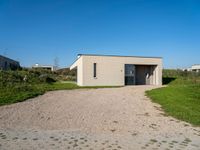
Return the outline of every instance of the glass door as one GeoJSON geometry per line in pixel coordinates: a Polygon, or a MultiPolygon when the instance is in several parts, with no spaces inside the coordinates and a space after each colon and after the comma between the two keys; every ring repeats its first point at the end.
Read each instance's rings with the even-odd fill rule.
{"type": "Polygon", "coordinates": [[[135,85],[135,65],[131,64],[125,64],[125,85],[135,85]]]}

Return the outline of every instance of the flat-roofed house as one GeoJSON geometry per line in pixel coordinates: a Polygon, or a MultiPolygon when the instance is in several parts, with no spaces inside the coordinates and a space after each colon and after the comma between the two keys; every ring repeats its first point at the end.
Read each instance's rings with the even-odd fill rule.
{"type": "Polygon", "coordinates": [[[78,57],[75,62],[71,65],[70,69],[77,69],[77,84],[80,86],[114,86],[135,85],[162,85],[162,58],[160,57],[149,57],[131,56],[127,56],[105,55],[101,55],[83,54],[79,54],[78,57]]]}
{"type": "Polygon", "coordinates": [[[192,68],[188,68],[187,71],[189,71],[200,72],[200,64],[195,64],[190,67],[192,68]]]}
{"type": "Polygon", "coordinates": [[[20,68],[20,63],[19,62],[4,56],[0,55],[0,70],[15,70],[19,68],[20,68]]]}
{"type": "Polygon", "coordinates": [[[56,71],[57,69],[57,67],[52,65],[44,65],[36,64],[31,67],[37,69],[42,69],[52,71],[56,71]]]}

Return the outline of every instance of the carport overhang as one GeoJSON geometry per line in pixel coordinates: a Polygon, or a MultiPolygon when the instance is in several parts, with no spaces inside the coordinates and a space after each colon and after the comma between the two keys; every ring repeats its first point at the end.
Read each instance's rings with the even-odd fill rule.
{"type": "Polygon", "coordinates": [[[70,66],[70,70],[77,69],[78,65],[77,61],[79,60],[77,58],[74,63],[70,66]]]}
{"type": "Polygon", "coordinates": [[[70,66],[70,70],[77,69],[77,65],[73,64],[74,65],[70,66]]]}

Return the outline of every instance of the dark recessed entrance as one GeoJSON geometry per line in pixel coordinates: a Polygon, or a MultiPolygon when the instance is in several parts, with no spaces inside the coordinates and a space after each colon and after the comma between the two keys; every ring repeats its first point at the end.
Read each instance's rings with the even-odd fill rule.
{"type": "Polygon", "coordinates": [[[155,78],[156,78],[155,75],[154,71],[156,67],[156,65],[139,65],[129,64],[125,64],[125,85],[150,85],[154,84],[155,78]]]}

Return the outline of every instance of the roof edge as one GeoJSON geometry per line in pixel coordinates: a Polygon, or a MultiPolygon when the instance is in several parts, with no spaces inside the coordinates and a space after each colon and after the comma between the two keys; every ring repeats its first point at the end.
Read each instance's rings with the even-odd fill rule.
{"type": "Polygon", "coordinates": [[[158,57],[148,56],[150,57],[146,56],[130,56],[116,55],[108,55],[94,54],[79,54],[77,55],[78,57],[83,56],[97,56],[110,57],[132,57],[145,58],[156,58],[161,59],[164,57],[158,57]]]}
{"type": "Polygon", "coordinates": [[[11,58],[10,58],[6,56],[0,55],[0,57],[2,57],[9,60],[16,62],[20,64],[20,62],[11,58]]]}
{"type": "Polygon", "coordinates": [[[143,58],[152,58],[161,59],[164,57],[152,57],[138,56],[129,56],[115,55],[108,55],[94,54],[77,54],[77,58],[75,60],[70,66],[71,67],[75,62],[76,64],[76,60],[77,62],[81,56],[97,56],[110,57],[130,57],[143,58]]]}

